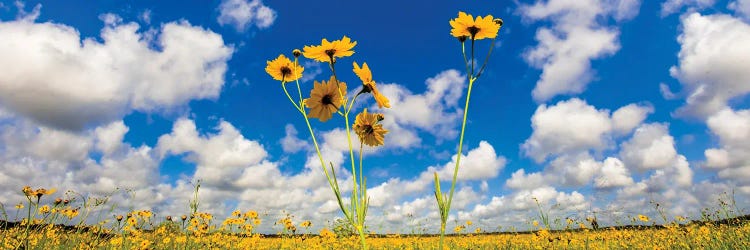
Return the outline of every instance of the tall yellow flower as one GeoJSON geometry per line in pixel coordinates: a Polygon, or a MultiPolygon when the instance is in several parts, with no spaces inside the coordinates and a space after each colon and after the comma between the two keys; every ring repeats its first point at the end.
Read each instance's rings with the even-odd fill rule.
{"type": "Polygon", "coordinates": [[[384,145],[384,135],[390,131],[384,129],[380,123],[379,125],[379,121],[383,120],[383,115],[376,113],[372,114],[367,112],[367,109],[364,109],[361,113],[356,116],[355,122],[352,127],[355,132],[359,137],[360,141],[366,145],[371,146],[375,146],[384,145]]]}
{"type": "Polygon", "coordinates": [[[310,98],[304,100],[307,107],[310,108],[310,112],[309,117],[313,118],[317,118],[324,122],[331,118],[333,113],[337,112],[344,103],[344,99],[341,94],[346,95],[346,84],[343,82],[339,82],[332,76],[328,82],[324,81],[320,82],[314,82],[314,86],[310,94],[310,98]]]}
{"type": "Polygon", "coordinates": [[[321,42],[321,45],[312,45],[306,46],[302,49],[304,50],[303,54],[306,58],[313,59],[320,62],[335,62],[335,58],[350,56],[354,53],[353,48],[357,43],[356,41],[353,43],[349,37],[343,36],[342,40],[335,40],[331,42],[324,38],[321,42]]]}
{"type": "Polygon", "coordinates": [[[375,99],[378,104],[379,108],[384,108],[382,107],[390,108],[389,100],[385,96],[380,93],[376,87],[376,83],[373,79],[371,71],[367,63],[363,63],[361,69],[356,62],[353,62],[353,69],[354,73],[358,76],[363,83],[363,88],[362,93],[372,93],[375,99]]]}
{"type": "Polygon", "coordinates": [[[474,40],[478,40],[486,38],[494,38],[496,37],[500,27],[500,23],[493,20],[493,15],[488,15],[484,17],[478,16],[474,20],[472,15],[467,14],[464,12],[459,12],[457,18],[449,21],[452,28],[451,35],[458,38],[464,37],[473,38],[474,40]]]}
{"type": "Polygon", "coordinates": [[[296,65],[288,58],[281,53],[277,58],[271,61],[267,61],[267,65],[265,71],[274,79],[279,81],[286,82],[294,81],[301,78],[304,69],[302,66],[296,65]]]}

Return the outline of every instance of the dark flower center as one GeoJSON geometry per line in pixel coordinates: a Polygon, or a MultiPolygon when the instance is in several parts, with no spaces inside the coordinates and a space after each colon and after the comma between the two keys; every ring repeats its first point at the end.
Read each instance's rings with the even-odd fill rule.
{"type": "Polygon", "coordinates": [[[333,98],[331,94],[323,96],[322,101],[321,99],[322,104],[327,105],[333,105],[333,101],[332,103],[333,98]]]}
{"type": "Polygon", "coordinates": [[[472,37],[476,35],[480,30],[479,28],[475,26],[470,26],[472,27],[468,27],[467,30],[472,36],[472,37]]]}
{"type": "Polygon", "coordinates": [[[372,87],[368,84],[363,84],[363,88],[361,92],[364,93],[368,93],[372,92],[372,87]]]}
{"type": "Polygon", "coordinates": [[[328,49],[330,50],[325,50],[325,54],[329,56],[330,57],[331,57],[335,54],[336,50],[334,49],[328,49]]]}
{"type": "Polygon", "coordinates": [[[292,73],[291,69],[288,67],[285,66],[280,69],[281,71],[282,76],[284,76],[291,75],[292,73]]]}
{"type": "Polygon", "coordinates": [[[372,125],[363,125],[363,130],[365,133],[366,134],[372,134],[374,133],[374,129],[373,129],[372,125]]]}

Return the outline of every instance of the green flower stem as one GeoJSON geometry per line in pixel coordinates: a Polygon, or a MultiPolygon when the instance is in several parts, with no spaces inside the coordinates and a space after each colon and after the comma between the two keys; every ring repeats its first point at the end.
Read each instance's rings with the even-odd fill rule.
{"type": "MultiPolygon", "coordinates": [[[[346,217],[350,217],[349,212],[345,208],[342,203],[335,173],[329,173],[326,167],[325,161],[320,150],[319,145],[316,138],[305,109],[304,110],[304,106],[297,106],[288,93],[284,85],[281,86],[284,86],[284,90],[287,95],[292,103],[302,115],[306,123],[309,132],[313,141],[314,146],[319,159],[323,170],[329,184],[333,190],[340,206],[342,210],[346,217]],[[333,174],[333,178],[331,178],[331,174],[333,174]]],[[[300,100],[300,104],[303,103],[301,95],[301,91],[299,81],[297,79],[296,84],[299,92],[300,100]]],[[[331,171],[333,171],[333,167],[331,165],[331,171]]]]}
{"type": "MultiPolygon", "coordinates": [[[[364,175],[361,173],[364,172],[362,169],[362,150],[364,147],[364,143],[360,142],[359,143],[359,183],[365,184],[364,175]]],[[[363,199],[367,199],[363,192],[362,197],[363,199]]],[[[362,224],[364,224],[363,222],[362,224]]]]}
{"type": "MultiPolygon", "coordinates": [[[[366,195],[366,190],[365,190],[360,193],[360,189],[366,189],[362,180],[361,182],[362,186],[358,185],[357,180],[357,174],[353,150],[353,145],[351,139],[351,131],[349,119],[349,114],[357,96],[355,96],[349,104],[349,108],[346,107],[348,101],[342,91],[341,93],[341,88],[338,88],[340,96],[345,100],[344,105],[345,110],[344,115],[346,132],[349,149],[351,164],[353,188],[352,195],[352,208],[356,213],[356,222],[353,218],[349,217],[350,223],[354,225],[358,229],[363,249],[367,249],[364,232],[364,225],[367,200],[366,202],[366,197],[359,197],[366,195]]],[[[335,70],[335,61],[331,55],[329,63],[330,68],[338,86],[339,82],[335,70]]]]}
{"type": "Polygon", "coordinates": [[[456,159],[456,164],[454,169],[450,192],[447,198],[442,194],[439,183],[439,179],[436,172],[435,175],[435,195],[441,215],[441,223],[439,245],[440,249],[443,249],[444,243],[444,238],[446,225],[450,210],[457,180],[458,171],[462,154],[464,136],[466,127],[466,123],[470,100],[473,84],[482,73],[486,66],[490,55],[494,47],[495,39],[493,38],[491,45],[483,64],[476,75],[474,75],[475,66],[474,57],[475,38],[472,34],[471,41],[471,61],[468,61],[467,58],[465,46],[465,42],[461,42],[463,57],[468,74],[467,76],[469,81],[460,135],[456,159]]]}
{"type": "Polygon", "coordinates": [[[31,218],[31,209],[32,201],[30,197],[28,196],[27,195],[28,203],[27,216],[25,232],[24,231],[25,237],[25,248],[28,249],[29,249],[29,235],[30,225],[32,221],[31,218]]]}
{"type": "Polygon", "coordinates": [[[492,53],[493,49],[495,46],[496,37],[494,38],[493,38],[490,44],[490,47],[483,63],[482,67],[481,67],[476,75],[476,78],[478,78],[483,72],[485,68],[488,63],[489,58],[491,53],[492,53]]]}
{"type": "MultiPolygon", "coordinates": [[[[349,212],[345,207],[341,199],[340,191],[332,164],[331,165],[331,173],[329,173],[327,168],[318,143],[308,117],[305,109],[300,86],[299,79],[296,79],[295,83],[298,91],[299,102],[295,102],[291,97],[286,88],[285,84],[282,80],[282,87],[289,100],[302,115],[304,119],[307,126],[309,132],[313,141],[314,146],[319,159],[326,178],[336,197],[340,207],[346,218],[350,218],[351,216],[349,212]]],[[[295,58],[295,67],[298,63],[298,58],[295,58]]]]}
{"type": "Polygon", "coordinates": [[[469,83],[466,100],[461,131],[460,135],[459,144],[456,162],[453,175],[452,183],[448,200],[447,205],[448,210],[450,210],[451,205],[457,180],[457,176],[461,157],[462,153],[463,142],[469,105],[470,98],[474,81],[477,79],[475,78],[470,78],[469,83]]]}
{"type": "Polygon", "coordinates": [[[295,107],[298,111],[302,112],[302,107],[299,106],[292,98],[288,92],[286,88],[286,82],[282,82],[282,87],[284,91],[284,92],[290,101],[295,107]]]}
{"type": "MultiPolygon", "coordinates": [[[[348,210],[343,204],[334,169],[332,163],[330,175],[325,165],[325,163],[316,138],[305,109],[299,84],[299,80],[297,78],[296,83],[300,99],[299,104],[292,99],[286,88],[282,81],[282,86],[285,93],[297,110],[302,114],[312,138],[315,149],[329,184],[333,190],[342,211],[351,224],[357,228],[359,233],[363,250],[367,248],[364,232],[364,223],[367,203],[366,198],[366,189],[360,193],[359,186],[357,182],[357,175],[351,138],[351,129],[349,125],[349,114],[357,97],[356,95],[349,103],[345,98],[345,95],[338,86],[339,81],[335,72],[334,61],[332,57],[329,65],[332,71],[340,95],[344,100],[344,112],[338,111],[338,113],[344,117],[347,135],[347,140],[349,147],[352,170],[353,187],[351,207],[348,210]],[[362,200],[360,205],[360,198],[362,200]]],[[[361,155],[360,156],[360,182],[364,190],[364,178],[362,174],[362,170],[361,155]]],[[[295,64],[299,63],[295,57],[295,64]]]]}
{"type": "MultiPolygon", "coordinates": [[[[295,80],[299,96],[300,108],[304,108],[302,95],[299,82],[299,78],[295,80]]],[[[295,65],[294,70],[294,74],[296,77],[296,69],[298,65],[298,59],[299,58],[295,57],[295,62],[294,60],[295,65]]]]}

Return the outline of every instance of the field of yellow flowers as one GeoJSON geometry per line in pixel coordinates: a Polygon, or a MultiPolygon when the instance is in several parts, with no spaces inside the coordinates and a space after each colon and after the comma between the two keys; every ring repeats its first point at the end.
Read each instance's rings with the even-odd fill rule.
{"type": "MultiPolygon", "coordinates": [[[[69,220],[63,209],[44,213],[30,224],[25,221],[18,223],[4,223],[0,232],[2,249],[355,249],[359,248],[359,237],[339,235],[328,229],[312,234],[285,232],[280,235],[264,235],[253,232],[253,226],[261,222],[247,213],[227,218],[218,226],[205,224],[212,219],[209,214],[199,213],[187,219],[164,219],[154,226],[155,219],[149,211],[138,211],[117,219],[105,220],[95,226],[70,226],[54,225],[51,221],[69,220]]],[[[576,225],[577,229],[551,231],[543,228],[534,231],[511,233],[460,232],[446,237],[445,246],[451,249],[660,249],[750,249],[750,222],[737,220],[736,223],[705,223],[699,222],[683,225],[675,223],[661,226],[614,227],[594,230],[583,224],[576,225]]],[[[367,235],[368,246],[373,249],[437,249],[439,237],[430,235],[373,235],[367,235]]],[[[295,227],[290,220],[285,228],[295,227]]]]}
{"type": "MultiPolygon", "coordinates": [[[[37,189],[26,187],[22,190],[29,200],[17,204],[14,208],[2,208],[4,217],[0,224],[0,249],[356,249],[362,247],[358,232],[345,227],[324,228],[318,232],[308,230],[313,224],[309,221],[294,221],[293,216],[288,215],[276,221],[270,221],[256,211],[235,211],[225,219],[215,218],[212,214],[196,211],[179,217],[159,216],[148,210],[138,210],[101,219],[95,224],[86,223],[95,210],[107,203],[106,199],[65,200],[48,198],[57,190],[37,189]],[[279,230],[277,234],[270,235],[258,233],[253,230],[264,223],[271,223],[279,230]],[[15,211],[16,219],[21,214],[21,220],[10,220],[8,213],[15,211]]],[[[520,232],[487,232],[467,220],[454,228],[453,233],[445,237],[444,248],[455,249],[699,249],[750,249],[750,216],[735,217],[718,220],[714,217],[707,217],[702,220],[692,220],[679,216],[667,223],[658,224],[651,218],[640,214],[631,218],[632,225],[624,226],[599,228],[595,219],[589,218],[579,221],[567,219],[560,225],[551,226],[535,220],[531,222],[531,230],[520,232]]],[[[439,235],[413,234],[406,235],[390,234],[376,234],[368,232],[365,236],[371,249],[439,249],[439,235]]]]}

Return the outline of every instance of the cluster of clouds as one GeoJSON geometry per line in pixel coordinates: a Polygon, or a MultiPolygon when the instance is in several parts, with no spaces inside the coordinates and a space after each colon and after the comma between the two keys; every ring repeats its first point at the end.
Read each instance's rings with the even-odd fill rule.
{"type": "MultiPolygon", "coordinates": [[[[284,137],[279,140],[285,153],[306,155],[304,168],[292,174],[280,171],[283,160],[273,161],[265,143],[245,136],[234,124],[221,120],[208,132],[198,130],[194,120],[183,116],[175,121],[170,132],[160,136],[154,145],[131,145],[123,140],[130,129],[121,119],[133,112],[156,113],[184,113],[190,100],[217,98],[225,84],[227,65],[235,49],[213,31],[180,20],[139,32],[140,26],[111,14],[102,15],[101,39],[81,37],[76,28],[53,22],[37,23],[41,4],[28,13],[20,2],[17,20],[0,22],[0,68],[5,69],[0,76],[0,202],[6,204],[23,200],[19,187],[30,184],[100,196],[110,195],[120,209],[150,209],[165,215],[185,214],[196,180],[201,179],[200,199],[207,210],[221,216],[236,208],[252,208],[264,211],[290,211],[300,219],[312,219],[318,228],[328,219],[340,215],[317,156],[304,130],[287,123],[284,137]],[[195,165],[195,172],[169,183],[159,172],[161,163],[174,156],[195,165]]],[[[462,157],[457,191],[450,219],[472,219],[487,229],[500,225],[521,225],[535,214],[538,204],[559,216],[611,215],[611,219],[641,210],[655,200],[670,214],[696,214],[700,208],[713,206],[722,193],[735,190],[740,197],[750,197],[750,110],[733,107],[734,102],[750,94],[750,69],[742,56],[750,53],[749,1],[735,0],[728,5],[735,15],[687,13],[680,16],[678,63],[668,71],[680,84],[680,91],[674,94],[666,84],[659,85],[665,98],[684,100],[684,105],[673,112],[673,117],[704,122],[717,143],[704,151],[705,161],[690,161],[678,151],[668,123],[648,121],[657,108],[646,102],[628,104],[611,111],[596,107],[577,97],[546,104],[557,95],[579,95],[596,76],[590,62],[615,54],[620,48],[618,26],[639,15],[639,0],[578,1],[550,0],[520,5],[517,13],[529,22],[547,22],[536,31],[536,44],[521,54],[528,64],[542,71],[532,96],[540,104],[530,119],[531,135],[519,145],[520,154],[543,167],[537,171],[520,168],[502,183],[506,194],[489,193],[489,186],[510,163],[490,142],[469,143],[462,157]],[[715,173],[717,177],[696,181],[696,172],[715,173]]],[[[389,119],[382,121],[392,139],[384,148],[368,149],[366,154],[422,148],[420,134],[430,134],[438,141],[456,139],[466,76],[451,68],[426,79],[423,93],[415,93],[395,83],[377,83],[396,109],[382,110],[389,119]]],[[[393,231],[418,225],[430,228],[439,220],[432,192],[434,172],[447,184],[456,163],[456,155],[442,163],[426,166],[414,177],[393,177],[381,183],[370,184],[371,207],[369,221],[393,231]]],[[[225,0],[220,3],[217,22],[243,32],[252,26],[262,29],[270,27],[278,14],[259,0],[225,0]]],[[[341,183],[348,183],[346,133],[340,129],[318,132],[323,156],[332,163],[341,183]]],[[[686,9],[697,10],[714,5],[713,1],[667,1],[662,4],[662,16],[686,9]]]]}

